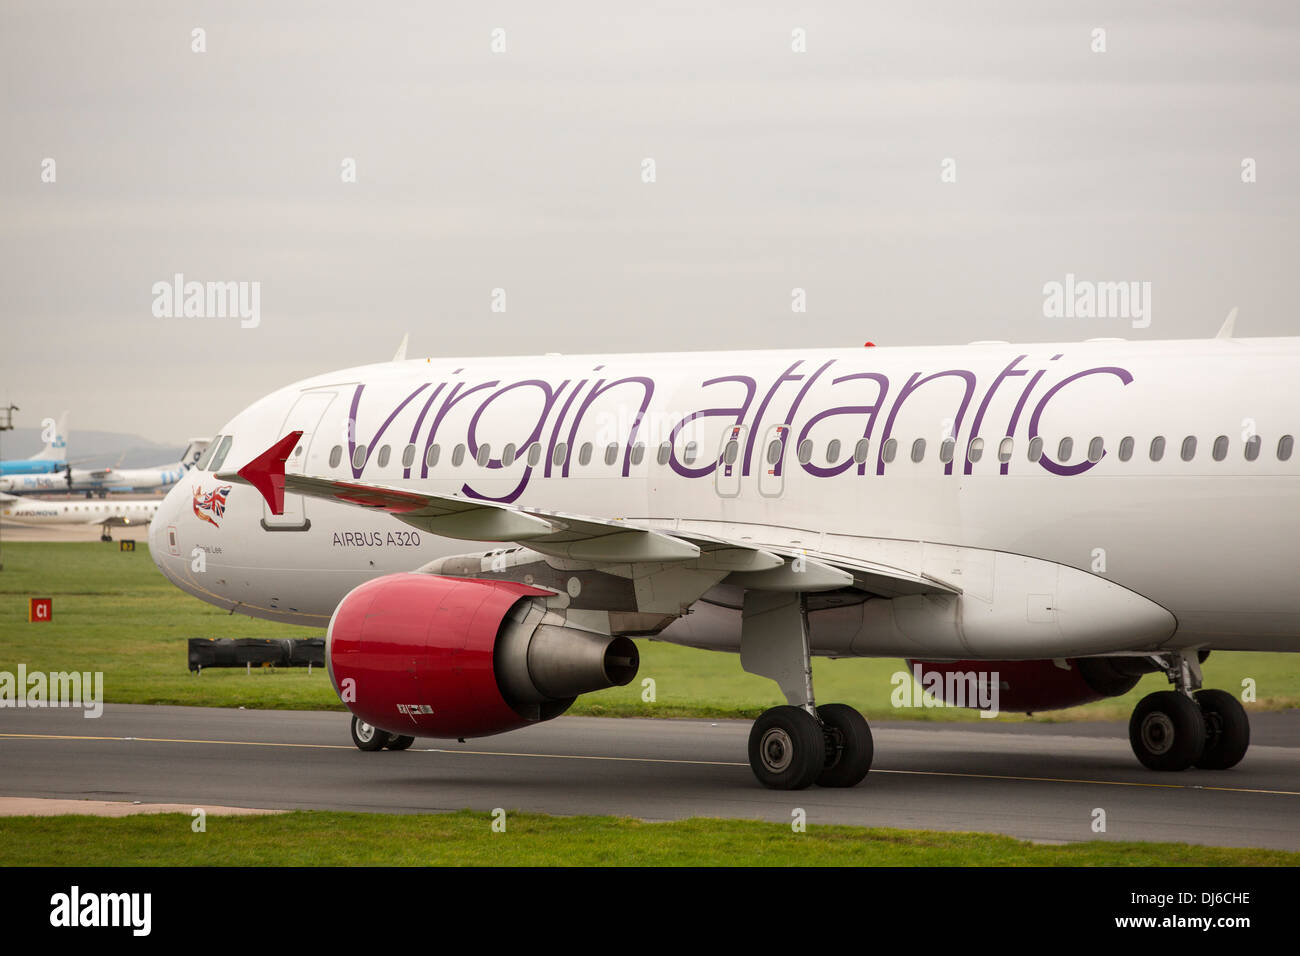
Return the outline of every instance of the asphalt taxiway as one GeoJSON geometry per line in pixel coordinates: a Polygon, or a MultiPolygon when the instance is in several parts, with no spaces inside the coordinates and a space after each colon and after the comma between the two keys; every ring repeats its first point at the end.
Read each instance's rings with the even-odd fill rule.
{"type": "Polygon", "coordinates": [[[1159,774],[1142,769],[1131,753],[1124,724],[1052,724],[991,721],[966,724],[874,723],[876,758],[871,775],[857,788],[776,792],[758,787],[745,761],[748,721],[664,720],[567,717],[505,735],[460,743],[420,740],[407,752],[361,753],[350,742],[347,715],[337,712],[266,711],[108,704],[99,719],[86,719],[78,709],[0,709],[0,796],[284,809],[325,809],[399,813],[498,808],[562,814],[606,814],[660,820],[701,816],[790,821],[796,808],[806,811],[809,826],[831,823],[1000,833],[1039,841],[1136,840],[1264,847],[1300,851],[1300,711],[1252,714],[1253,743],[1245,761],[1232,771],[1159,774]],[[1105,811],[1105,832],[1093,832],[1097,809],[1105,811]]]}

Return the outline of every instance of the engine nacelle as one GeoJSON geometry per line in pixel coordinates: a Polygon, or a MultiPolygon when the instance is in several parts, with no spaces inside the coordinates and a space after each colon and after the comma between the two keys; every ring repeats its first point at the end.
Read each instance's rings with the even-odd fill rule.
{"type": "Polygon", "coordinates": [[[546,591],[516,583],[408,573],[384,576],[359,585],[342,600],[332,616],[327,635],[326,658],[333,687],[350,710],[366,723],[396,734],[449,738],[487,736],[561,715],[580,694],[628,683],[636,676],[640,655],[630,639],[597,634],[564,625],[564,617],[545,608],[546,591]]]}
{"type": "Polygon", "coordinates": [[[977,688],[983,686],[986,700],[992,684],[998,692],[997,709],[1001,711],[1032,712],[1067,708],[1126,693],[1134,687],[1142,675],[1158,669],[1142,658],[1098,658],[1069,659],[1059,663],[1051,660],[1003,661],[955,661],[939,662],[907,661],[914,671],[918,666],[922,672],[921,686],[949,705],[978,707],[977,688]]]}

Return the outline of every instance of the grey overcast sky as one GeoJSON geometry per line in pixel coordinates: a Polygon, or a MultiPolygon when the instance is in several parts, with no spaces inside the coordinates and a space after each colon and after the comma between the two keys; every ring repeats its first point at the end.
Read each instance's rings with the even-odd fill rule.
{"type": "Polygon", "coordinates": [[[389,357],[408,330],[412,356],[945,343],[987,340],[1208,337],[1236,304],[1240,335],[1297,335],[1293,290],[1300,249],[1300,10],[1293,2],[923,3],[574,3],[40,2],[0,7],[0,273],[3,277],[0,397],[22,406],[18,425],[70,408],[75,429],[114,429],[169,443],[212,431],[257,396],[308,374],[389,357]],[[1151,323],[1044,317],[1044,285],[1070,274],[1089,280],[1151,282],[1151,323]],[[260,326],[241,330],[238,318],[155,318],[153,285],[178,273],[197,281],[260,282],[260,326]],[[792,313],[792,288],[806,289],[807,313],[792,313]],[[506,313],[491,312],[493,288],[506,289],[506,313]],[[205,30],[206,52],[192,52],[194,28],[205,30]],[[344,159],[356,160],[356,183],[343,182],[344,159]],[[1245,159],[1254,160],[1257,182],[1242,182],[1245,159]],[[505,52],[492,52],[493,30],[504,30],[505,52]],[[794,52],[794,30],[806,30],[806,52],[794,52]],[[644,159],[655,160],[655,182],[643,182],[644,159]],[[55,182],[42,182],[44,160],[54,159],[55,182]],[[941,181],[949,158],[957,181],[941,181]]]}

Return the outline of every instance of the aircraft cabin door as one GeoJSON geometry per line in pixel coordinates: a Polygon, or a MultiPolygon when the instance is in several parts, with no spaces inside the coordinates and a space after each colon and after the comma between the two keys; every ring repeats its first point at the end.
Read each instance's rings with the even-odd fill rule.
{"type": "MultiPolygon", "coordinates": [[[[337,395],[333,390],[304,391],[288,413],[279,434],[282,436],[300,429],[303,433],[297,445],[286,461],[285,474],[304,474],[311,470],[307,466],[313,437],[323,416],[337,395]]],[[[307,531],[310,527],[310,522],[306,515],[303,495],[285,494],[283,512],[280,516],[272,514],[269,504],[264,504],[263,529],[270,531],[307,531]]],[[[318,468],[315,473],[324,474],[318,468]]]]}
{"type": "Polygon", "coordinates": [[[736,497],[740,494],[742,464],[740,460],[748,429],[745,425],[736,424],[726,429],[722,436],[717,468],[715,472],[715,487],[719,497],[736,497]]]}
{"type": "Polygon", "coordinates": [[[788,425],[775,425],[769,428],[759,449],[758,476],[759,493],[766,497],[780,497],[784,490],[784,459],[789,441],[790,429],[788,425]]]}

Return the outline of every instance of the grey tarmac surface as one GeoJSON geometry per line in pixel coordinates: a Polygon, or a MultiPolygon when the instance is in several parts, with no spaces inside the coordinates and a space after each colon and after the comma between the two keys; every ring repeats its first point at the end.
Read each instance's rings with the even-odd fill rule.
{"type": "Polygon", "coordinates": [[[85,719],[79,710],[1,710],[0,715],[0,796],[405,813],[501,808],[559,814],[606,814],[661,820],[699,816],[790,821],[794,808],[805,809],[809,825],[832,823],[999,833],[1047,842],[1097,839],[1163,841],[1300,850],[1300,712],[1254,714],[1252,750],[1235,770],[1155,774],[1139,766],[1131,753],[1124,724],[923,724],[890,722],[873,725],[877,758],[867,781],[852,790],[767,791],[757,785],[745,761],[748,721],[662,720],[567,717],[498,737],[456,742],[418,740],[409,752],[360,753],[351,745],[347,715],[335,712],[263,711],[109,704],[100,719],[85,719]],[[1096,807],[1106,811],[1106,833],[1091,831],[1096,807]]]}

